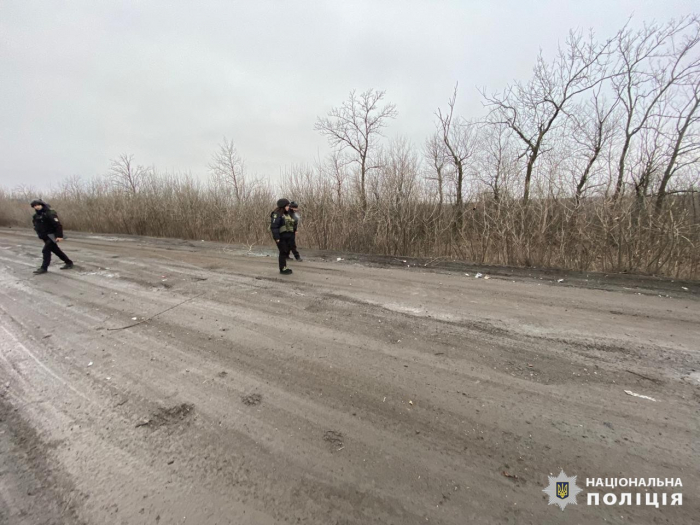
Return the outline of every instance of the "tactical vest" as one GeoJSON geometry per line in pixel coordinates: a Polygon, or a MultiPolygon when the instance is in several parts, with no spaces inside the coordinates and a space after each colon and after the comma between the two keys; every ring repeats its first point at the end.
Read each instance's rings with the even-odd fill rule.
{"type": "MultiPolygon", "coordinates": [[[[283,214],[284,223],[279,230],[280,234],[283,233],[294,233],[294,228],[295,222],[294,218],[287,214],[283,214]]],[[[271,228],[272,223],[276,218],[276,213],[272,211],[270,223],[268,223],[268,232],[271,228]]]]}
{"type": "Polygon", "coordinates": [[[284,224],[279,228],[280,233],[293,233],[294,231],[294,227],[295,223],[294,219],[290,215],[286,214],[284,216],[283,214],[284,224]]]}

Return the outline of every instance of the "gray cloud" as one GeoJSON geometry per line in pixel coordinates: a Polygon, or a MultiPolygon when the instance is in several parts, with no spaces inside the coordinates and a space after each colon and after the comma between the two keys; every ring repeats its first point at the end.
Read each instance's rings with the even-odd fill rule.
{"type": "Polygon", "coordinates": [[[654,2],[474,1],[366,1],[344,2],[313,1],[203,2],[50,2],[0,1],[0,186],[11,187],[21,183],[42,188],[67,175],[91,176],[106,171],[110,158],[132,152],[139,163],[205,175],[207,163],[223,136],[234,140],[250,171],[275,178],[283,166],[310,161],[328,151],[325,140],[312,130],[316,118],[346,98],[350,89],[385,88],[388,100],[397,103],[399,116],[387,131],[388,136],[404,135],[419,145],[432,128],[434,110],[445,103],[456,81],[460,83],[459,111],[468,115],[482,112],[476,86],[498,89],[514,78],[528,78],[539,48],[551,53],[571,28],[594,28],[601,37],[612,35],[634,13],[633,23],[692,12],[698,2],[684,1],[654,2]]]}

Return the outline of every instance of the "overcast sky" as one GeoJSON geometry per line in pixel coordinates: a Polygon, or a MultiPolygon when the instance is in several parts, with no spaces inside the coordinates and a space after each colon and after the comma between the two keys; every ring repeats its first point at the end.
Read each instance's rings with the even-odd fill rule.
{"type": "Polygon", "coordinates": [[[275,179],[283,168],[328,154],[327,140],[313,130],[315,119],[346,99],[350,90],[381,89],[400,114],[386,131],[387,137],[405,136],[419,146],[433,129],[434,111],[450,97],[455,82],[459,82],[458,111],[466,116],[481,114],[481,104],[476,88],[499,89],[514,79],[528,78],[540,47],[549,57],[571,28],[593,29],[600,38],[610,36],[632,16],[634,25],[700,11],[700,0],[629,1],[493,0],[244,1],[68,1],[0,0],[0,185],[8,189],[23,183],[41,190],[69,175],[88,177],[108,171],[109,161],[122,153],[134,154],[137,163],[206,176],[209,160],[224,136],[234,141],[250,172],[275,179]]]}

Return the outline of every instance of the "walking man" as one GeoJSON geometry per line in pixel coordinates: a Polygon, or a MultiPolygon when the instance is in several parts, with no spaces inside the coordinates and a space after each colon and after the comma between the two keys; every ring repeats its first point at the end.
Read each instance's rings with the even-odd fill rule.
{"type": "Polygon", "coordinates": [[[33,218],[33,226],[39,238],[45,242],[42,252],[43,260],[41,267],[33,272],[35,274],[42,274],[47,273],[51,258],[52,253],[56,254],[65,264],[59,269],[65,270],[73,268],[73,263],[63,251],[59,248],[58,243],[63,240],[63,229],[56,212],[47,205],[43,200],[32,200],[31,205],[35,211],[33,218]]]}

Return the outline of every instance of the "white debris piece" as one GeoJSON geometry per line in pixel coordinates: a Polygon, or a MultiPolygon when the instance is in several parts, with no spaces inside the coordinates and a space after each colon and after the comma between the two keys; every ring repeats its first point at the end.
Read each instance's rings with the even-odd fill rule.
{"type": "Polygon", "coordinates": [[[657,400],[651,397],[644,395],[639,394],[628,390],[623,391],[628,395],[632,396],[653,401],[657,401],[657,400]]]}
{"type": "Polygon", "coordinates": [[[479,279],[479,278],[483,277],[483,274],[479,273],[478,272],[475,276],[475,278],[479,279]]]}

